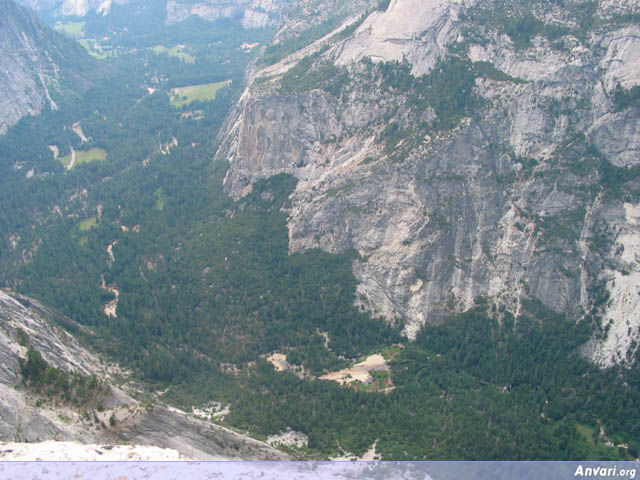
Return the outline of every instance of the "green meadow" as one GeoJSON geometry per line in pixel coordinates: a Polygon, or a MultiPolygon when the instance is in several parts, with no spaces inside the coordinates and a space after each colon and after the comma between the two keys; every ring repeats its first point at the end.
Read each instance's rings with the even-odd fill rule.
{"type": "Polygon", "coordinates": [[[171,105],[175,107],[179,107],[190,104],[195,101],[210,101],[215,99],[218,91],[232,82],[228,80],[226,81],[182,87],[175,88],[171,90],[171,105]]]}
{"type": "Polygon", "coordinates": [[[171,48],[168,48],[163,45],[157,45],[152,48],[152,50],[156,55],[165,54],[174,57],[178,58],[182,61],[189,64],[193,64],[196,58],[192,55],[189,54],[184,51],[185,47],[182,45],[178,45],[171,48]]]}
{"type": "MultiPolygon", "coordinates": [[[[79,150],[75,152],[75,162],[72,168],[84,163],[89,163],[94,161],[98,161],[105,160],[107,156],[107,152],[105,150],[98,148],[94,148],[85,151],[79,150]]],[[[72,159],[71,153],[59,159],[65,166],[68,169],[72,159]]]]}

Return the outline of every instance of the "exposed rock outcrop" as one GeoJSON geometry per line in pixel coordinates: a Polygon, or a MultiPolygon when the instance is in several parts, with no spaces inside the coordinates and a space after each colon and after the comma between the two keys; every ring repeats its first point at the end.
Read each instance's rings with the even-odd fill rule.
{"type": "Polygon", "coordinates": [[[46,108],[56,109],[57,106],[53,98],[57,93],[57,89],[63,86],[81,92],[86,81],[82,75],[92,64],[91,58],[81,46],[57,33],[42,23],[34,12],[17,4],[12,0],[0,0],[0,135],[25,115],[36,115],[46,108]]]}
{"type": "MultiPolygon", "coordinates": [[[[78,444],[103,444],[125,443],[129,445],[160,447],[156,449],[123,449],[124,454],[131,453],[136,458],[152,459],[185,458],[205,460],[243,459],[287,459],[286,455],[268,445],[180,411],[159,406],[143,405],[112,383],[112,373],[125,373],[84,348],[66,331],[55,326],[56,319],[69,325],[70,321],[47,309],[35,301],[25,297],[0,291],[0,441],[30,443],[52,440],[74,442],[78,452],[84,451],[78,444]],[[49,398],[32,391],[24,385],[20,362],[27,358],[27,347],[36,350],[48,364],[63,371],[89,376],[94,375],[105,384],[105,392],[98,407],[89,405],[79,406],[49,398]],[[151,458],[155,451],[158,457],[151,458]]],[[[36,449],[30,454],[27,447],[20,447],[21,457],[34,459],[38,452],[55,451],[56,445],[48,442],[46,448],[36,449]]],[[[83,460],[84,458],[65,457],[65,459],[83,460]]]]}
{"type": "Polygon", "coordinates": [[[622,13],[637,12],[638,2],[627,2],[625,8],[601,1],[588,23],[567,5],[548,13],[542,4],[511,3],[522,10],[508,15],[533,15],[531,35],[523,38],[500,23],[499,1],[436,1],[391,0],[385,11],[361,10],[367,18],[349,35],[330,34],[303,55],[293,53],[276,64],[254,71],[250,84],[222,134],[216,161],[230,162],[224,186],[234,198],[244,195],[253,181],[286,171],[300,179],[289,210],[290,252],[319,248],[335,253],[355,248],[362,257],[352,265],[358,284],[358,304],[403,326],[410,339],[424,326],[471,308],[479,295],[490,298],[499,317],[506,310],[518,318],[532,300],[577,320],[602,319],[601,341],[595,342],[589,355],[602,366],[632,362],[638,337],[633,293],[640,285],[633,275],[638,247],[633,237],[638,188],[637,175],[620,170],[638,164],[636,125],[640,117],[637,105],[618,105],[615,92],[628,91],[640,81],[636,64],[640,54],[637,28],[622,13]],[[560,39],[544,34],[548,21],[567,31],[560,39]],[[428,96],[438,88],[439,93],[459,89],[445,104],[428,96]],[[465,75],[472,75],[473,84],[465,91],[465,75]],[[302,83],[311,71],[317,82],[302,83]],[[304,58],[305,71],[295,67],[304,58]],[[458,67],[468,73],[453,75],[458,67]]]}
{"type": "Polygon", "coordinates": [[[226,18],[239,21],[246,28],[258,28],[275,27],[278,23],[278,15],[283,3],[281,0],[243,0],[221,1],[208,1],[204,2],[179,0],[168,0],[167,5],[167,24],[180,22],[193,15],[198,16],[206,20],[214,21],[222,18],[226,18]]]}
{"type": "MultiPolygon", "coordinates": [[[[244,28],[261,28],[274,27],[278,25],[280,11],[285,2],[281,0],[221,0],[217,1],[203,0],[167,0],[166,5],[166,24],[178,23],[192,16],[197,16],[205,20],[214,21],[221,19],[228,19],[239,22],[244,28]]],[[[117,5],[133,4],[140,7],[141,16],[149,9],[164,8],[164,4],[160,4],[149,0],[20,0],[25,4],[34,9],[61,19],[68,17],[85,17],[92,13],[104,16],[109,15],[117,5]]]]}
{"type": "Polygon", "coordinates": [[[70,16],[79,17],[83,17],[92,12],[101,15],[105,15],[110,14],[113,4],[126,4],[136,0],[22,0],[23,3],[36,10],[51,13],[55,16],[60,17],[66,17],[70,16]]]}

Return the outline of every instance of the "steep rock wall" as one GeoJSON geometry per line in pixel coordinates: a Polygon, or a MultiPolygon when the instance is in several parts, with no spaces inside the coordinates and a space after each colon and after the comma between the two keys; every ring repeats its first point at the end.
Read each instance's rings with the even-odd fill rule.
{"type": "MultiPolygon", "coordinates": [[[[575,33],[558,41],[539,33],[517,43],[497,27],[474,23],[480,9],[490,9],[492,2],[477,2],[392,0],[385,12],[364,10],[365,19],[350,36],[330,35],[305,50],[307,71],[317,71],[315,88],[299,81],[309,74],[295,69],[302,56],[295,53],[277,64],[253,72],[252,81],[227,125],[215,160],[230,162],[224,185],[234,198],[245,194],[254,180],[286,171],[300,179],[289,213],[290,252],[319,247],[333,253],[355,248],[361,255],[352,265],[358,281],[358,304],[399,324],[412,339],[421,327],[472,307],[477,296],[491,297],[496,316],[508,312],[518,317],[532,300],[577,319],[602,318],[603,340],[588,354],[603,366],[624,362],[638,334],[636,327],[603,330],[608,322],[626,322],[614,299],[627,294],[615,291],[610,275],[629,269],[628,258],[612,253],[616,230],[633,231],[634,221],[621,197],[635,197],[639,187],[631,174],[626,183],[612,180],[610,170],[638,164],[635,129],[638,108],[616,106],[616,88],[631,89],[640,79],[637,72],[636,26],[609,20],[620,12],[602,1],[594,15],[596,27],[583,34],[570,17],[571,10],[556,12],[575,33]],[[433,99],[429,107],[415,102],[430,86],[399,87],[403,66],[387,62],[404,61],[414,78],[438,78],[449,58],[461,59],[474,76],[471,107],[464,107],[448,128],[434,128],[434,121],[452,113],[433,99]],[[338,88],[323,73],[334,67],[332,78],[342,78],[338,88]],[[601,302],[604,283],[613,303],[601,302]],[[396,85],[385,83],[385,75],[395,75],[396,85]],[[389,133],[389,124],[396,124],[396,133],[389,133]]],[[[624,284],[624,292],[639,285],[631,274],[624,284]]],[[[538,21],[548,21],[543,10],[538,21]]]]}

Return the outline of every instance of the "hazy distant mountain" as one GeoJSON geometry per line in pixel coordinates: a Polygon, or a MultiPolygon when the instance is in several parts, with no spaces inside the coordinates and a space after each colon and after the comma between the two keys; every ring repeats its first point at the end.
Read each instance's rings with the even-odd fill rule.
{"type": "Polygon", "coordinates": [[[77,0],[22,0],[22,2],[38,11],[59,19],[67,17],[84,17],[92,13],[104,16],[109,15],[117,5],[138,4],[143,8],[141,12],[146,8],[161,9],[166,9],[166,23],[170,24],[182,21],[192,16],[197,16],[210,21],[226,18],[238,21],[246,28],[253,28],[276,27],[280,9],[286,0],[224,0],[220,1],[202,0],[77,0]]]}
{"type": "Polygon", "coordinates": [[[57,16],[84,16],[91,12],[95,12],[102,15],[106,15],[111,11],[112,3],[123,4],[130,2],[127,0],[100,0],[25,0],[22,2],[37,10],[54,14],[57,16]]]}

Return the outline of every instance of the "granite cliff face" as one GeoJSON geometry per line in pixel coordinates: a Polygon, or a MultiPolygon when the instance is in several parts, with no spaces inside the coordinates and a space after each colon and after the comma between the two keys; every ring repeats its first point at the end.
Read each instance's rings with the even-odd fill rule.
{"type": "MultiPolygon", "coordinates": [[[[359,282],[357,302],[364,308],[402,325],[410,339],[426,324],[433,324],[472,307],[479,297],[489,298],[496,317],[509,312],[516,317],[541,305],[579,321],[595,322],[597,333],[584,352],[603,367],[635,362],[640,334],[638,215],[639,208],[638,153],[640,28],[636,23],[640,2],[531,2],[487,0],[391,0],[387,6],[365,5],[320,40],[310,36],[302,49],[253,70],[249,85],[223,133],[216,161],[230,162],[224,186],[235,199],[247,193],[255,180],[286,171],[299,179],[289,212],[290,252],[319,247],[332,253],[353,249],[361,254],[352,267],[359,282]]],[[[293,24],[304,39],[303,17],[288,18],[276,39],[286,38],[293,24]]],[[[321,9],[319,3],[299,2],[321,9]]]]}
{"type": "Polygon", "coordinates": [[[226,18],[239,21],[245,28],[264,28],[277,26],[281,7],[284,2],[280,0],[244,0],[222,1],[201,1],[169,0],[167,4],[167,23],[171,24],[184,20],[190,16],[195,15],[210,21],[226,18]]]}
{"type": "Polygon", "coordinates": [[[23,3],[36,10],[51,13],[55,16],[63,17],[68,16],[73,16],[82,17],[93,11],[100,15],[107,15],[111,10],[113,4],[125,4],[130,2],[126,0],[37,0],[24,0],[23,3]]]}
{"type": "Polygon", "coordinates": [[[25,115],[37,115],[45,108],[57,108],[55,98],[61,86],[81,92],[87,80],[82,74],[92,63],[91,59],[82,47],[52,30],[41,22],[33,11],[18,5],[12,0],[0,0],[0,134],[25,115]]]}
{"type": "Polygon", "coordinates": [[[145,459],[150,460],[186,458],[208,460],[249,459],[287,459],[286,455],[263,443],[211,423],[204,415],[195,415],[160,406],[143,405],[131,395],[113,384],[114,375],[127,374],[81,346],[72,335],[55,325],[59,322],[68,327],[72,322],[28,298],[0,291],[0,441],[7,442],[32,443],[54,440],[74,443],[61,444],[58,451],[55,443],[48,442],[44,448],[36,447],[32,450],[25,446],[14,446],[21,459],[36,459],[38,455],[63,459],[81,460],[86,457],[68,455],[73,444],[78,455],[83,455],[82,444],[95,445],[108,457],[113,449],[99,445],[124,443],[134,448],[120,448],[117,459],[145,459]],[[32,390],[25,385],[21,362],[26,361],[28,348],[39,352],[47,364],[64,372],[86,376],[94,375],[106,386],[98,406],[90,404],[79,405],[32,390]]]}

